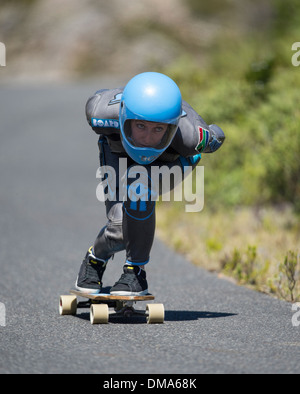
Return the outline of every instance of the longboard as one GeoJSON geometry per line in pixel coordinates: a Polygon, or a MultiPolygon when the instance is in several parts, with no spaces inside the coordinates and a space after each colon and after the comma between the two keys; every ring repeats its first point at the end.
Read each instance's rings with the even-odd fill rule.
{"type": "Polygon", "coordinates": [[[73,289],[69,291],[70,295],[66,295],[60,296],[59,305],[59,311],[60,315],[76,315],[78,308],[90,308],[90,318],[91,324],[107,324],[111,316],[122,316],[128,318],[132,316],[145,316],[148,324],[159,324],[164,323],[165,313],[163,304],[147,304],[145,310],[136,310],[133,306],[136,302],[143,301],[151,301],[156,298],[151,294],[140,296],[134,296],[114,295],[101,293],[99,294],[86,294],[73,289]],[[81,302],[78,301],[77,297],[85,298],[89,301],[81,302]]]}

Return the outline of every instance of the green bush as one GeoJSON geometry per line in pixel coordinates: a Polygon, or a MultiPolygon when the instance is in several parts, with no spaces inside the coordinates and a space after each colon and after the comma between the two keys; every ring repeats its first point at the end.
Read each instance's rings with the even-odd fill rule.
{"type": "Polygon", "coordinates": [[[278,295],[282,298],[290,302],[296,302],[300,300],[300,290],[299,285],[300,269],[300,265],[299,254],[293,251],[289,251],[286,256],[283,263],[279,265],[279,273],[271,283],[270,281],[270,288],[278,295]]]}
{"type": "Polygon", "coordinates": [[[205,198],[210,201],[209,207],[247,205],[274,204],[292,204],[296,211],[300,212],[300,110],[299,106],[300,90],[300,68],[293,67],[291,61],[292,54],[291,47],[294,41],[300,38],[300,26],[295,21],[300,19],[300,6],[293,0],[289,8],[285,2],[277,0],[273,3],[276,17],[268,32],[253,33],[250,38],[232,33],[218,38],[207,64],[199,66],[192,56],[186,54],[174,64],[164,71],[176,80],[182,90],[184,98],[195,108],[208,124],[215,123],[222,127],[226,135],[226,141],[220,151],[210,155],[204,155],[201,164],[205,166],[205,198]],[[285,24],[290,17],[290,26],[285,24]]]}

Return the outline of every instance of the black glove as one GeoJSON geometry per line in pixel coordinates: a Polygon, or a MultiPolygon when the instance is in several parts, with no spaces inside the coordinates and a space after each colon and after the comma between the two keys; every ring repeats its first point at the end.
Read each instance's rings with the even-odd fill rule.
{"type": "Polygon", "coordinates": [[[212,153],[216,151],[221,147],[225,140],[225,135],[222,129],[218,126],[213,124],[209,126],[210,136],[209,142],[203,153],[212,153]]]}

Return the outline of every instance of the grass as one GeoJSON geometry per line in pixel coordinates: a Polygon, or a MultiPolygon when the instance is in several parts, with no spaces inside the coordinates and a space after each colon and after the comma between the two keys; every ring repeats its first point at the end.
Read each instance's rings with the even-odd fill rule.
{"type": "Polygon", "coordinates": [[[216,273],[222,277],[228,277],[236,283],[248,286],[256,290],[293,302],[300,301],[300,290],[299,281],[300,265],[299,258],[300,248],[295,251],[295,245],[300,245],[300,227],[299,220],[291,208],[265,208],[261,209],[247,208],[241,208],[233,210],[211,212],[207,209],[197,214],[187,214],[180,203],[159,203],[157,216],[158,230],[159,237],[195,264],[203,268],[216,273]]]}

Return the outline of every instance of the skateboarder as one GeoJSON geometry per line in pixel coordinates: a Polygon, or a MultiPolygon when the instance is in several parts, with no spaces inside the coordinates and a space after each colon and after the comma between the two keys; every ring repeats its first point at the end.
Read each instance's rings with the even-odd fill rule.
{"type": "Polygon", "coordinates": [[[86,114],[89,125],[99,136],[100,166],[114,169],[116,182],[111,193],[114,197],[105,201],[108,222],[102,229],[83,260],[75,285],[77,290],[87,293],[100,293],[102,288],[102,278],[109,260],[118,252],[126,250],[126,260],[121,277],[110,290],[112,295],[144,295],[148,293],[145,266],[149,261],[155,230],[155,197],[160,192],[154,189],[151,180],[151,168],[166,166],[170,169],[176,166],[180,168],[183,181],[187,167],[195,168],[200,161],[202,153],[211,153],[219,149],[226,138],[221,128],[215,125],[208,126],[189,104],[182,100],[181,92],[173,80],[162,74],[149,72],[138,75],[128,82],[125,88],[98,91],[87,101],[86,114]],[[136,168],[141,169],[141,165],[147,175],[139,178],[139,183],[132,176],[136,168]],[[136,198],[138,193],[149,198],[136,198]]]}

